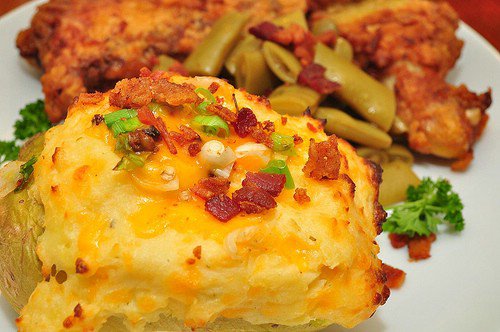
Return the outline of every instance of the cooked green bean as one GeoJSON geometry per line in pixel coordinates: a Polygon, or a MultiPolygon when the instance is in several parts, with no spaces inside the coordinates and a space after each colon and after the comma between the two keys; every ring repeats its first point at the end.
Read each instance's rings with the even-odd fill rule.
{"type": "Polygon", "coordinates": [[[303,28],[307,30],[308,30],[308,26],[307,21],[305,17],[304,12],[300,11],[295,11],[288,14],[279,17],[273,20],[272,22],[277,25],[285,28],[293,24],[297,24],[303,28]]]}
{"type": "Polygon", "coordinates": [[[390,130],[390,133],[396,135],[400,135],[405,133],[408,132],[408,128],[404,122],[402,121],[400,117],[396,115],[394,121],[390,130]]]}
{"type": "Polygon", "coordinates": [[[348,61],[351,62],[353,58],[353,50],[352,46],[349,41],[341,37],[337,38],[335,46],[334,51],[343,58],[348,61]]]}
{"type": "Polygon", "coordinates": [[[321,43],[316,44],[315,62],[324,66],[327,70],[325,75],[329,80],[340,83],[341,86],[337,93],[339,97],[356,110],[359,114],[385,131],[388,131],[393,123],[396,109],[396,103],[394,93],[382,84],[374,79],[350,62],[344,59],[331,49],[321,43]]]}
{"type": "Polygon", "coordinates": [[[416,174],[412,171],[411,165],[401,160],[396,160],[391,162],[382,164],[383,171],[382,176],[382,183],[380,186],[379,201],[383,206],[387,206],[406,200],[406,192],[409,185],[419,185],[420,181],[416,174]]]}
{"type": "Polygon", "coordinates": [[[235,74],[236,84],[238,88],[244,88],[247,92],[260,95],[272,89],[276,80],[267,65],[262,52],[258,50],[244,52],[240,57],[235,74]]]}
{"type": "Polygon", "coordinates": [[[274,74],[280,79],[284,82],[289,83],[296,83],[298,75],[302,69],[302,67],[298,59],[291,52],[280,46],[274,43],[267,41],[263,43],[262,49],[267,64],[274,74]]]}
{"type": "Polygon", "coordinates": [[[395,144],[388,149],[387,148],[387,152],[389,155],[390,161],[399,160],[403,161],[411,165],[414,163],[414,157],[412,153],[405,147],[401,145],[395,144]]]}
{"type": "Polygon", "coordinates": [[[168,71],[170,68],[176,61],[175,59],[169,56],[165,55],[161,55],[158,57],[159,63],[153,67],[153,70],[157,70],[168,71]]]}
{"type": "Polygon", "coordinates": [[[216,22],[208,35],[189,56],[184,63],[184,65],[191,75],[203,75],[214,76],[218,75],[221,70],[225,60],[237,42],[241,32],[248,19],[249,15],[236,12],[232,12],[225,15],[216,22]]]}
{"type": "Polygon", "coordinates": [[[387,149],[381,149],[365,147],[361,147],[357,149],[357,153],[361,156],[374,161],[380,164],[388,163],[397,160],[405,162],[410,165],[412,165],[414,161],[414,157],[412,153],[405,147],[397,144],[395,144],[387,149]]]}
{"type": "Polygon", "coordinates": [[[374,126],[366,122],[355,119],[344,112],[333,108],[319,107],[315,115],[315,118],[326,119],[325,131],[328,133],[332,133],[342,138],[374,148],[388,148],[392,143],[392,139],[388,134],[374,126]]]}
{"type": "Polygon", "coordinates": [[[356,151],[359,156],[363,157],[372,161],[380,165],[387,163],[391,160],[390,159],[389,155],[385,149],[378,149],[366,147],[358,147],[356,151]]]}
{"type": "Polygon", "coordinates": [[[333,31],[337,32],[337,27],[333,20],[332,20],[328,18],[323,18],[323,19],[315,21],[312,25],[311,30],[314,35],[320,35],[324,33],[330,31],[334,30],[333,31]]]}
{"type": "Polygon", "coordinates": [[[282,85],[273,91],[269,98],[273,110],[281,114],[286,114],[298,116],[302,115],[305,110],[309,107],[313,114],[324,97],[312,89],[299,85],[282,85]]]}
{"type": "Polygon", "coordinates": [[[240,60],[241,55],[247,52],[259,50],[261,46],[261,41],[251,35],[247,35],[243,40],[238,43],[228,57],[225,62],[225,67],[230,74],[234,76],[236,72],[237,65],[240,60]]]}

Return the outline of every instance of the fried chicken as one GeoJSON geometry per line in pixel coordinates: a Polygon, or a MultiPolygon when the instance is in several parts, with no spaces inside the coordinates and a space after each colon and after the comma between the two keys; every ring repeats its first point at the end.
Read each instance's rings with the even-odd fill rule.
{"type": "Polygon", "coordinates": [[[457,14],[446,2],[421,0],[366,0],[359,3],[331,6],[326,10],[313,14],[313,20],[329,17],[336,22],[340,35],[349,40],[353,46],[355,53],[355,61],[365,70],[379,79],[393,82],[397,98],[397,115],[404,125],[410,147],[418,152],[451,159],[469,158],[472,147],[487,119],[485,111],[491,103],[490,91],[480,95],[469,92],[465,86],[455,87],[445,82],[446,75],[453,67],[460,54],[463,43],[455,34],[459,21],[457,14]]]}
{"type": "Polygon", "coordinates": [[[28,59],[31,63],[40,65],[44,73],[41,79],[46,101],[46,110],[52,123],[64,119],[68,107],[76,96],[83,92],[98,90],[105,90],[121,79],[137,76],[141,67],[153,67],[159,54],[168,54],[181,58],[190,52],[208,33],[212,24],[225,13],[234,10],[251,12],[255,18],[250,20],[250,24],[296,10],[306,10],[306,0],[207,0],[182,1],[178,0],[52,0],[38,8],[29,28],[18,35],[17,44],[22,56],[28,59]]]}

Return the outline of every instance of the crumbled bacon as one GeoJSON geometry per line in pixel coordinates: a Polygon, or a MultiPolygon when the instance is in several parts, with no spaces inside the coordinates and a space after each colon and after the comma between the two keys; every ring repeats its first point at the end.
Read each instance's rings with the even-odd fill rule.
{"type": "Polygon", "coordinates": [[[97,126],[104,121],[104,118],[102,114],[95,114],[92,119],[92,121],[91,121],[93,125],[97,126]]]}
{"type": "Polygon", "coordinates": [[[125,79],[117,83],[114,89],[110,91],[109,99],[110,105],[122,108],[138,108],[149,104],[153,98],[153,94],[150,88],[150,80],[147,78],[132,78],[130,79],[125,79]]]}
{"type": "Polygon", "coordinates": [[[321,94],[330,94],[338,90],[341,86],[337,82],[333,82],[329,80],[324,76],[326,69],[322,66],[318,64],[312,63],[303,68],[298,77],[298,83],[309,87],[321,94]]]}
{"type": "Polygon", "coordinates": [[[323,33],[316,37],[318,41],[326,45],[333,47],[336,43],[338,36],[335,30],[330,30],[323,32],[323,33]]]}
{"type": "Polygon", "coordinates": [[[167,78],[162,78],[151,85],[151,90],[153,94],[155,100],[160,103],[166,103],[173,106],[179,106],[184,104],[193,103],[197,103],[200,99],[191,86],[186,84],[179,84],[171,83],[167,78]]]}
{"type": "Polygon", "coordinates": [[[180,61],[176,61],[167,69],[171,72],[177,73],[178,74],[182,76],[189,76],[189,72],[180,61]]]}
{"type": "Polygon", "coordinates": [[[307,193],[307,190],[304,188],[296,188],[293,196],[295,200],[296,201],[300,204],[303,205],[301,204],[309,203],[311,200],[307,193]]]}
{"type": "Polygon", "coordinates": [[[75,272],[78,274],[83,274],[89,271],[88,265],[86,263],[83,259],[79,258],[78,257],[75,263],[75,272]]]}
{"type": "Polygon", "coordinates": [[[396,289],[400,288],[403,284],[405,280],[406,274],[405,272],[399,269],[393,267],[389,265],[383,263],[382,265],[382,269],[386,276],[386,286],[387,286],[392,289],[396,289]]]}
{"type": "Polygon", "coordinates": [[[250,214],[257,213],[274,208],[277,206],[276,202],[271,194],[264,190],[257,187],[251,186],[245,186],[240,189],[234,192],[232,196],[233,201],[244,211],[250,214]]]}
{"type": "Polygon", "coordinates": [[[309,32],[303,34],[303,36],[300,41],[295,42],[294,54],[300,61],[303,66],[307,66],[312,64],[314,60],[315,52],[315,46],[317,42],[316,38],[309,32]]]}
{"type": "Polygon", "coordinates": [[[208,178],[203,178],[191,189],[193,193],[200,197],[204,199],[209,199],[217,195],[225,194],[229,189],[230,181],[224,178],[220,177],[210,177],[208,178]]]}
{"type": "Polygon", "coordinates": [[[188,147],[188,152],[191,157],[195,157],[201,150],[202,145],[198,142],[193,142],[195,143],[191,143],[188,147]]]}
{"type": "Polygon", "coordinates": [[[318,130],[312,123],[308,122],[307,124],[307,128],[314,133],[318,132],[318,130]]]}
{"type": "Polygon", "coordinates": [[[261,173],[263,172],[256,173],[248,172],[245,178],[242,183],[243,187],[250,186],[254,186],[266,191],[272,196],[276,197],[280,194],[283,189],[286,182],[286,176],[282,174],[277,174],[261,173]]]}
{"type": "Polygon", "coordinates": [[[393,248],[398,249],[404,247],[408,244],[409,240],[409,237],[406,235],[390,233],[389,235],[389,239],[393,248]]]}
{"type": "Polygon", "coordinates": [[[293,137],[294,141],[294,145],[298,145],[302,143],[303,143],[303,141],[302,137],[298,136],[300,135],[294,134],[293,137]]]}
{"type": "Polygon", "coordinates": [[[224,120],[230,123],[233,123],[237,121],[237,114],[233,112],[227,108],[221,105],[217,104],[211,104],[207,106],[207,111],[220,117],[224,120]]]}
{"type": "Polygon", "coordinates": [[[154,126],[157,128],[166,144],[170,152],[171,153],[175,155],[176,153],[177,155],[177,150],[174,144],[171,139],[165,124],[161,117],[156,117],[156,122],[154,126]]]}
{"type": "Polygon", "coordinates": [[[158,149],[153,138],[151,137],[142,130],[137,130],[128,134],[128,139],[131,149],[136,152],[147,151],[152,152],[158,149]]]}
{"type": "Polygon", "coordinates": [[[281,123],[284,127],[287,123],[288,119],[287,117],[283,117],[282,115],[281,119],[281,123]]]}
{"type": "Polygon", "coordinates": [[[267,120],[262,123],[262,125],[263,129],[266,133],[271,134],[275,131],[275,126],[274,122],[267,120]]]}
{"type": "Polygon", "coordinates": [[[257,126],[253,127],[251,130],[251,135],[257,143],[261,143],[265,145],[269,148],[272,149],[274,145],[274,144],[270,136],[263,128],[261,123],[258,123],[257,126]]]}
{"type": "Polygon", "coordinates": [[[212,197],[207,200],[205,204],[205,210],[207,211],[220,221],[222,222],[226,222],[239,214],[240,210],[239,206],[230,198],[224,194],[220,194],[212,197]]]}
{"type": "Polygon", "coordinates": [[[256,117],[252,110],[248,108],[243,108],[238,112],[236,121],[233,125],[235,131],[238,136],[243,138],[247,136],[251,133],[251,129],[256,126],[258,122],[256,117]]]}
{"type": "Polygon", "coordinates": [[[74,317],[81,318],[83,315],[83,311],[82,307],[79,302],[75,307],[73,311],[74,311],[74,317]]]}
{"type": "Polygon", "coordinates": [[[82,93],[78,98],[78,102],[82,103],[83,105],[87,105],[96,104],[104,100],[104,94],[100,92],[95,92],[93,93],[82,93]]]}
{"type": "Polygon", "coordinates": [[[209,91],[213,94],[219,89],[220,85],[216,82],[212,82],[208,88],[209,91]]]}
{"type": "Polygon", "coordinates": [[[138,114],[137,116],[141,123],[148,125],[154,126],[156,122],[156,119],[153,113],[147,106],[142,106],[144,107],[139,108],[137,112],[138,114]]]}
{"type": "Polygon", "coordinates": [[[193,249],[193,253],[194,257],[198,259],[199,261],[201,258],[202,248],[201,246],[197,246],[193,249]]]}
{"type": "Polygon", "coordinates": [[[249,33],[260,39],[265,40],[272,41],[282,45],[287,46],[291,44],[293,40],[293,36],[289,32],[282,28],[270,22],[266,21],[250,28],[249,33]]]}
{"type": "Polygon", "coordinates": [[[183,146],[190,143],[194,141],[201,140],[200,136],[192,129],[182,124],[179,128],[181,132],[182,133],[174,132],[169,132],[170,135],[172,139],[178,143],[179,145],[183,146]]]}
{"type": "Polygon", "coordinates": [[[436,238],[436,234],[432,234],[429,236],[416,236],[410,239],[408,244],[408,248],[410,259],[417,260],[427,259],[432,256],[430,254],[432,242],[434,242],[436,238]]]}
{"type": "Polygon", "coordinates": [[[328,179],[333,180],[338,178],[340,170],[340,153],[338,149],[338,143],[336,137],[332,134],[327,141],[316,143],[314,139],[310,139],[309,154],[309,158],[304,167],[303,170],[306,176],[318,180],[328,179]]]}

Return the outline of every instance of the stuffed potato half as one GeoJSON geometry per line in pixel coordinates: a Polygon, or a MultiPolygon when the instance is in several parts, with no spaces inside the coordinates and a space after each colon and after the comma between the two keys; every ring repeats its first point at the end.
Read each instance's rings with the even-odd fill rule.
{"type": "MultiPolygon", "coordinates": [[[[283,117],[272,111],[267,100],[235,89],[224,81],[207,77],[188,78],[161,73],[145,74],[141,78],[120,81],[114,90],[105,94],[82,95],[71,107],[65,123],[52,128],[41,138],[43,145],[30,182],[23,190],[3,196],[0,207],[2,243],[11,249],[2,252],[2,291],[14,307],[21,310],[17,324],[20,331],[97,330],[214,330],[219,331],[316,330],[331,324],[352,327],[370,317],[388,296],[375,237],[385,214],[378,203],[379,171],[343,140],[325,136],[318,121],[308,117],[283,117]],[[288,173],[269,206],[252,198],[242,199],[242,189],[263,190],[249,185],[250,173],[260,175],[273,160],[284,161],[288,173]],[[109,115],[123,109],[139,110],[138,127],[114,130],[109,115]],[[150,150],[135,151],[130,132],[150,130],[155,142],[150,150]],[[218,165],[207,156],[207,144],[214,144],[234,153],[228,165],[218,165]],[[215,114],[229,126],[214,132],[194,121],[197,116],[211,116],[215,114]],[[237,211],[228,219],[221,216],[208,202],[227,199],[237,211]],[[253,113],[258,121],[244,135],[239,124],[239,113],[253,113]],[[276,146],[276,135],[295,138],[292,152],[276,146]],[[320,168],[322,159],[335,158],[335,165],[326,164],[326,168],[338,168],[330,175],[320,168]],[[182,134],[196,132],[196,149],[181,139],[182,134]],[[203,187],[204,181],[223,178],[224,188],[203,187]],[[122,135],[128,136],[129,151],[119,146],[122,135]],[[141,157],[142,165],[130,164],[133,156],[141,157]],[[144,114],[152,115],[150,127],[144,114]]],[[[120,116],[116,121],[130,120],[120,116]]]]}

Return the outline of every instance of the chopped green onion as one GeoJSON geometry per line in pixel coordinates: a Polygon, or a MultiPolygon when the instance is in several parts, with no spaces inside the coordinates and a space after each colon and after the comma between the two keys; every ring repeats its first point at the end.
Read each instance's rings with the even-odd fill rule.
{"type": "Polygon", "coordinates": [[[34,170],[34,169],[33,165],[37,162],[37,157],[33,156],[30,160],[23,164],[20,168],[20,172],[21,177],[20,181],[15,190],[15,192],[22,190],[25,186],[34,170]]]}
{"type": "Polygon", "coordinates": [[[139,167],[143,167],[145,164],[147,156],[145,155],[146,156],[137,155],[133,153],[129,153],[123,157],[122,158],[117,164],[114,168],[113,170],[121,170],[130,171],[135,169],[139,167]]]}
{"type": "Polygon", "coordinates": [[[197,105],[197,111],[202,114],[207,114],[207,106],[216,103],[216,99],[214,95],[208,90],[200,87],[200,88],[195,89],[195,93],[202,95],[206,100],[197,105]]]}
{"type": "Polygon", "coordinates": [[[296,155],[296,153],[294,147],[294,138],[291,136],[285,135],[275,132],[271,133],[271,138],[273,142],[273,151],[279,152],[285,155],[292,156],[296,155]]]}
{"type": "Polygon", "coordinates": [[[212,115],[197,115],[192,121],[192,123],[195,127],[200,128],[206,133],[210,135],[215,135],[213,136],[221,135],[221,131],[223,137],[229,136],[229,127],[227,123],[223,119],[218,116],[212,115]]]}
{"type": "Polygon", "coordinates": [[[130,132],[135,130],[143,125],[137,117],[133,117],[125,120],[120,120],[115,122],[111,125],[111,129],[115,137],[116,137],[120,134],[130,132]]]}
{"type": "Polygon", "coordinates": [[[121,134],[116,138],[115,152],[116,151],[127,153],[129,153],[134,152],[129,143],[128,136],[129,135],[121,134]]]}
{"type": "Polygon", "coordinates": [[[281,174],[285,175],[286,179],[285,188],[288,189],[294,189],[295,185],[292,176],[288,167],[285,161],[276,159],[270,161],[265,168],[264,167],[261,171],[265,173],[276,174],[281,174]]]}
{"type": "Polygon", "coordinates": [[[120,120],[126,119],[130,119],[136,117],[137,117],[137,111],[134,109],[121,109],[121,110],[110,113],[103,116],[104,117],[104,121],[109,128],[115,123],[120,120]]]}

